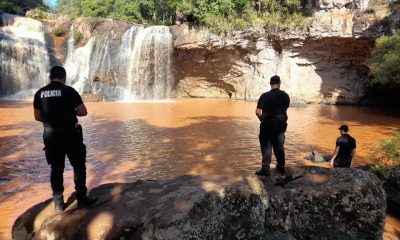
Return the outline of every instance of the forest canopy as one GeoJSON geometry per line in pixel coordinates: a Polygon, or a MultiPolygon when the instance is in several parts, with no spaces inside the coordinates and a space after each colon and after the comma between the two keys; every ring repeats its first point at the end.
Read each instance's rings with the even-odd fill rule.
{"type": "Polygon", "coordinates": [[[107,17],[125,20],[136,23],[142,23],[172,25],[177,21],[186,21],[207,26],[211,31],[219,33],[226,33],[238,29],[244,29],[255,25],[276,28],[279,22],[279,27],[284,28],[302,27],[305,17],[311,13],[308,2],[299,0],[190,0],[58,0],[58,12],[73,17],[83,16],[88,17],[107,17]]]}
{"type": "Polygon", "coordinates": [[[0,0],[0,11],[21,15],[24,15],[28,10],[37,8],[46,11],[50,8],[44,3],[44,1],[43,0],[0,0]]]}

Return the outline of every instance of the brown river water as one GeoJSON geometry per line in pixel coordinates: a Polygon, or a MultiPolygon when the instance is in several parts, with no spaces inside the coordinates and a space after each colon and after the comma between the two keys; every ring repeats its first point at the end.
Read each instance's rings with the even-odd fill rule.
{"type": "MultiPolygon", "coordinates": [[[[84,136],[87,147],[88,187],[92,188],[104,183],[115,182],[135,181],[139,179],[165,179],[187,174],[215,174],[238,175],[253,174],[260,166],[261,158],[258,142],[258,121],[254,113],[257,103],[244,101],[201,99],[177,99],[172,101],[125,103],[87,103],[89,116],[80,119],[84,129],[84,136]]],[[[33,205],[50,198],[49,167],[44,158],[42,138],[42,125],[33,119],[32,102],[16,101],[0,101],[0,239],[11,239],[11,228],[16,218],[33,205]]],[[[331,154],[339,133],[337,129],[340,124],[349,124],[350,134],[357,139],[357,155],[353,165],[358,166],[370,163],[369,156],[370,148],[380,139],[386,139],[393,136],[393,130],[400,128],[400,116],[377,108],[343,106],[310,105],[299,108],[288,108],[289,124],[286,136],[286,145],[287,165],[313,165],[304,158],[315,149],[324,154],[331,154]]],[[[384,239],[397,239],[400,234],[400,221],[388,215],[386,228],[391,234],[384,239]]],[[[64,197],[68,198],[73,191],[73,177],[71,166],[67,162],[64,176],[66,189],[64,197]]],[[[322,163],[318,166],[328,167],[328,163],[322,163]]]]}

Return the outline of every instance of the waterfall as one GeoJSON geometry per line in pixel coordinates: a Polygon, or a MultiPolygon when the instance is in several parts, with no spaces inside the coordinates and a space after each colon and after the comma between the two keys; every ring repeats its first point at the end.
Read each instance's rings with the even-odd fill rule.
{"type": "Polygon", "coordinates": [[[39,21],[4,13],[0,15],[0,97],[7,96],[18,93],[14,98],[31,98],[34,91],[48,83],[49,57],[45,42],[44,29],[43,24],[39,21]]]}
{"type": "Polygon", "coordinates": [[[169,31],[169,28],[160,26],[154,26],[141,30],[137,35],[129,63],[130,63],[127,75],[129,82],[128,88],[134,96],[143,99],[169,98],[173,82],[171,71],[171,57],[173,49],[172,39],[172,35],[169,31]]]}
{"type": "Polygon", "coordinates": [[[71,38],[68,45],[68,55],[65,65],[67,72],[67,82],[72,85],[82,94],[92,94],[98,96],[107,101],[118,100],[144,100],[163,99],[171,97],[171,90],[173,86],[172,67],[171,61],[173,49],[172,35],[168,27],[160,26],[145,27],[141,26],[133,26],[124,33],[119,40],[108,36],[100,35],[92,36],[83,47],[76,48],[72,38],[73,34],[70,34],[71,38]]]}
{"type": "MultiPolygon", "coordinates": [[[[74,37],[76,28],[73,24],[70,29],[68,44],[68,52],[64,65],[67,71],[67,84],[71,85],[83,95],[92,95],[101,100],[109,101],[122,100],[149,100],[170,98],[173,85],[172,65],[173,41],[172,34],[169,27],[161,26],[146,27],[142,26],[133,26],[124,32],[120,37],[106,33],[102,34],[96,33],[81,46],[75,42],[74,37]]],[[[0,97],[13,95],[13,98],[31,98],[34,91],[48,83],[48,74],[50,66],[49,54],[46,46],[44,26],[40,21],[4,13],[0,15],[0,97]]]]}

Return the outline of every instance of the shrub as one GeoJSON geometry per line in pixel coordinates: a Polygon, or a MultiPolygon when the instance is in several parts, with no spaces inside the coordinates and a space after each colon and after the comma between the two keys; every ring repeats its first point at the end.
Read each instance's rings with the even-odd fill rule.
{"type": "Polygon", "coordinates": [[[277,12],[273,13],[269,13],[265,14],[263,18],[264,22],[265,28],[273,31],[286,30],[291,30],[295,29],[306,30],[307,26],[307,18],[303,15],[299,13],[288,14],[284,14],[277,12]]]}
{"type": "Polygon", "coordinates": [[[100,21],[101,20],[97,17],[89,17],[88,19],[88,23],[90,27],[90,30],[93,31],[99,23],[100,21]]]}
{"type": "Polygon", "coordinates": [[[73,36],[76,44],[77,44],[83,39],[83,35],[82,33],[78,31],[74,31],[73,36]]]}
{"type": "Polygon", "coordinates": [[[64,37],[66,34],[66,30],[64,28],[58,27],[59,28],[55,28],[53,31],[53,34],[58,37],[64,37]]]}
{"type": "Polygon", "coordinates": [[[377,146],[373,147],[371,152],[370,157],[372,161],[375,165],[371,171],[380,177],[387,177],[393,169],[400,168],[400,132],[397,132],[393,138],[388,140],[381,140],[377,146]]]}
{"type": "Polygon", "coordinates": [[[390,167],[376,164],[376,165],[373,166],[370,171],[374,174],[379,178],[382,179],[387,179],[391,172],[391,168],[390,167]]]}
{"type": "Polygon", "coordinates": [[[42,9],[37,7],[37,8],[34,9],[27,12],[27,17],[28,17],[39,20],[47,19],[47,15],[46,14],[42,9]]]}
{"type": "Polygon", "coordinates": [[[383,154],[386,158],[392,161],[396,164],[400,164],[400,132],[397,132],[394,138],[393,138],[389,140],[385,140],[381,141],[379,148],[379,149],[383,154]]]}

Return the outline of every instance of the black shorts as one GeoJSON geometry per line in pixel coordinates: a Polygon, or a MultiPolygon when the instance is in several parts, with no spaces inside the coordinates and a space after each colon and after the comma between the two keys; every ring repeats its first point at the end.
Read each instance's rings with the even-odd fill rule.
{"type": "Polygon", "coordinates": [[[351,157],[347,158],[336,158],[334,161],[334,167],[343,168],[349,168],[351,167],[351,163],[352,161],[351,157]]]}

